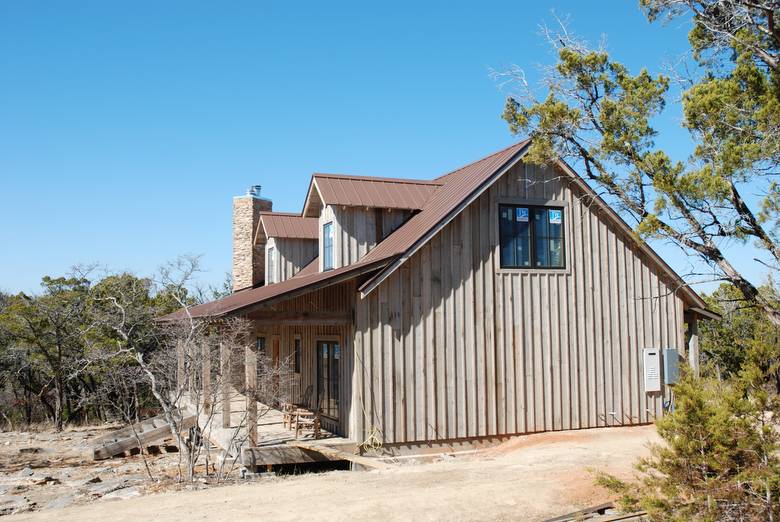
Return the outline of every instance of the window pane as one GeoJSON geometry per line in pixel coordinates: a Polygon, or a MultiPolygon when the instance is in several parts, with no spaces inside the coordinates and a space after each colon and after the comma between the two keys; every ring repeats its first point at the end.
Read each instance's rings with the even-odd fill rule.
{"type": "Polygon", "coordinates": [[[537,238],[541,237],[548,238],[548,222],[547,209],[540,208],[536,208],[533,213],[534,217],[534,232],[537,238]]]}
{"type": "Polygon", "coordinates": [[[515,244],[513,235],[514,231],[513,220],[513,208],[506,206],[500,206],[499,226],[501,265],[503,267],[511,267],[516,266],[515,255],[515,244]]]}
{"type": "Polygon", "coordinates": [[[273,247],[268,250],[268,282],[270,283],[274,283],[276,279],[275,271],[276,265],[274,257],[275,252],[273,247]]]}
{"type": "Polygon", "coordinates": [[[338,416],[339,386],[339,361],[340,355],[339,344],[332,344],[332,348],[330,364],[330,392],[329,396],[330,402],[330,415],[335,417],[338,416]]]}
{"type": "Polygon", "coordinates": [[[333,268],[333,222],[323,225],[323,269],[329,269],[333,268]]]}
{"type": "Polygon", "coordinates": [[[549,209],[548,212],[549,229],[548,233],[549,237],[554,238],[561,238],[563,235],[563,213],[562,209],[549,209]]]}
{"type": "Polygon", "coordinates": [[[301,339],[294,339],[294,373],[300,373],[301,369],[301,339]]]}
{"type": "Polygon", "coordinates": [[[538,236],[535,239],[535,252],[536,256],[535,261],[535,267],[545,267],[549,266],[549,245],[548,247],[549,239],[538,236]]]}
{"type": "Polygon", "coordinates": [[[554,267],[563,267],[563,239],[549,239],[549,266],[554,267]]]}
{"type": "Polygon", "coordinates": [[[256,340],[256,350],[258,355],[265,355],[265,337],[257,337],[256,340]]]}
{"type": "Polygon", "coordinates": [[[513,266],[522,267],[530,267],[530,238],[529,234],[524,236],[519,236],[516,241],[516,264],[513,266]]]}

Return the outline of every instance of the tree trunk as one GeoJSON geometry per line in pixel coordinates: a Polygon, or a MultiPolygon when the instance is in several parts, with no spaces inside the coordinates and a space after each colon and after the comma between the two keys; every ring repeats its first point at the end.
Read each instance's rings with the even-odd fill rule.
{"type": "Polygon", "coordinates": [[[64,397],[63,382],[61,375],[58,374],[55,378],[55,399],[54,418],[55,430],[59,432],[63,430],[64,397]]]}

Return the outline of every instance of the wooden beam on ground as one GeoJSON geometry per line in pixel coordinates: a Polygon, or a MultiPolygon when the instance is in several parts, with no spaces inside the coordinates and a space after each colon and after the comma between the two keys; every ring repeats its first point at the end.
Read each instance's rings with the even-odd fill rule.
{"type": "Polygon", "coordinates": [[[220,371],[221,393],[222,428],[231,428],[231,385],[230,381],[231,377],[230,372],[230,352],[225,343],[220,343],[220,371]]]}
{"type": "Polygon", "coordinates": [[[390,464],[386,463],[373,458],[360,456],[320,444],[314,443],[310,441],[289,441],[287,445],[319,453],[329,458],[329,460],[345,460],[373,469],[390,469],[394,467],[390,464]]]}
{"type": "Polygon", "coordinates": [[[202,390],[203,402],[203,408],[205,413],[210,414],[212,406],[211,368],[211,352],[209,342],[204,342],[201,347],[202,390]]]}
{"type": "MultiPolygon", "coordinates": [[[[135,448],[141,448],[171,438],[171,428],[167,423],[161,426],[153,427],[145,426],[143,422],[136,425],[137,435],[133,433],[132,428],[127,428],[120,430],[122,438],[115,441],[108,441],[93,447],[93,459],[100,460],[109,458],[135,448]]],[[[182,419],[179,424],[180,430],[188,429],[196,424],[196,420],[195,416],[189,416],[182,419]]]]}
{"type": "Polygon", "coordinates": [[[257,354],[255,345],[248,344],[245,349],[245,358],[246,412],[247,434],[250,447],[257,445],[257,404],[256,394],[257,388],[257,354]]]}

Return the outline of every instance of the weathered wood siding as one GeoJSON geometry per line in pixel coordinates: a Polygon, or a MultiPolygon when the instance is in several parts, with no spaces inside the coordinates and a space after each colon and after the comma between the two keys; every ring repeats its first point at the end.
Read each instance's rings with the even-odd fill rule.
{"type": "MultiPolygon", "coordinates": [[[[280,324],[262,323],[255,321],[254,337],[265,336],[267,356],[271,357],[274,336],[278,336],[280,343],[280,361],[293,370],[294,339],[299,335],[301,339],[301,372],[293,376],[292,385],[287,393],[292,401],[297,402],[308,386],[312,386],[312,406],[316,406],[316,344],[318,340],[330,340],[336,337],[340,342],[340,394],[339,419],[333,420],[323,417],[323,428],[349,438],[349,416],[352,408],[351,399],[354,353],[352,347],[354,333],[353,324],[316,325],[306,324],[280,324]]],[[[285,312],[352,312],[356,293],[355,281],[350,281],[297,297],[272,306],[259,309],[258,312],[265,313],[272,311],[285,312]]],[[[252,314],[248,314],[248,319],[252,320],[252,314]]]]}
{"type": "Polygon", "coordinates": [[[520,163],[491,187],[365,299],[357,298],[356,313],[353,437],[359,441],[376,428],[386,443],[429,441],[650,422],[662,413],[663,395],[644,393],[642,348],[676,347],[683,351],[683,303],[655,265],[602,214],[593,210],[587,197],[561,173],[520,163]],[[564,205],[566,268],[562,270],[506,270],[499,267],[497,206],[501,202],[540,204],[555,202],[564,205]]]}
{"type": "Polygon", "coordinates": [[[292,277],[317,257],[317,241],[314,239],[270,238],[266,245],[266,275],[271,268],[268,257],[268,252],[270,248],[274,248],[276,253],[274,261],[276,278],[275,282],[281,282],[292,277]]]}
{"type": "MultiPolygon", "coordinates": [[[[333,222],[334,239],[333,268],[339,268],[356,262],[372,249],[380,241],[401,225],[406,220],[410,217],[411,213],[405,210],[367,208],[349,207],[328,205],[323,208],[319,219],[320,231],[319,247],[322,252],[322,227],[329,222],[333,222]]],[[[322,270],[322,257],[320,257],[320,270],[322,270]]]]}

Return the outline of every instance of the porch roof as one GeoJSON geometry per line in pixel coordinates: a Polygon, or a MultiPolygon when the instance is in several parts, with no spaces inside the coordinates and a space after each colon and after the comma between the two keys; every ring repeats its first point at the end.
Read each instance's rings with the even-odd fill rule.
{"type": "Polygon", "coordinates": [[[161,317],[159,321],[175,321],[189,318],[222,317],[247,312],[256,306],[287,299],[319,289],[346,281],[365,274],[371,273],[387,265],[392,259],[387,258],[377,261],[361,261],[357,263],[329,271],[306,274],[300,273],[293,277],[282,282],[239,291],[220,299],[185,309],[181,309],[173,313],[161,317]]]}

